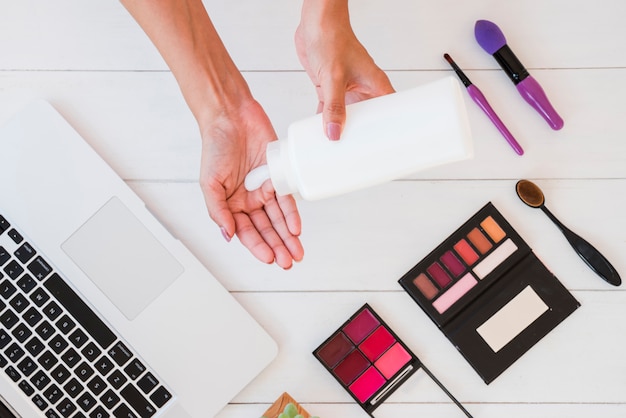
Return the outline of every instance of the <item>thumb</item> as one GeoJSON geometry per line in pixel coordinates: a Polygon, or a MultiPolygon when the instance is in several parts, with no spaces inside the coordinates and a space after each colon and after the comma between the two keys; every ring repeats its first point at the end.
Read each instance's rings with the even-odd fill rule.
{"type": "Polygon", "coordinates": [[[331,81],[321,86],[324,100],[323,104],[322,115],[324,126],[324,130],[329,140],[335,141],[340,139],[341,134],[346,117],[345,100],[345,87],[335,81],[331,81]]]}

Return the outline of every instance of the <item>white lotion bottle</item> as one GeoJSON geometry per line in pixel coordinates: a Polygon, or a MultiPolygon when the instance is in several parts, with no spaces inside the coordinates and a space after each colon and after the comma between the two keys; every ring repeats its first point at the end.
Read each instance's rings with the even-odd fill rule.
{"type": "Polygon", "coordinates": [[[410,89],[348,105],[345,125],[339,141],[330,141],[324,134],[321,114],[295,122],[289,126],[287,138],[268,143],[266,153],[267,165],[252,170],[246,178],[245,189],[254,190],[270,178],[277,195],[298,194],[306,200],[315,200],[334,196],[361,189],[403,177],[427,168],[472,157],[473,150],[468,119],[460,85],[454,77],[449,76],[437,81],[410,89]]]}

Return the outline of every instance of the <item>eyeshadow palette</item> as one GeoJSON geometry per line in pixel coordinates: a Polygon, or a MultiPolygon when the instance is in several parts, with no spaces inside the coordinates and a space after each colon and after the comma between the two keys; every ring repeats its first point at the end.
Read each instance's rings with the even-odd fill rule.
{"type": "Polygon", "coordinates": [[[467,416],[472,417],[463,407],[409,349],[376,313],[369,305],[365,304],[333,334],[312,353],[369,415],[404,382],[419,369],[423,369],[467,416]]]}
{"type": "Polygon", "coordinates": [[[487,384],[491,382],[548,333],[581,305],[538,258],[492,203],[488,203],[461,227],[400,279],[399,283],[456,347],[487,384]]]}

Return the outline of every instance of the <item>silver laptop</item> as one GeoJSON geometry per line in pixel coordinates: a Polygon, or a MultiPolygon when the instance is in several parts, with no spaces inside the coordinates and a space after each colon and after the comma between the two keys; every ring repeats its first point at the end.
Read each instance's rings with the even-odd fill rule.
{"type": "Polygon", "coordinates": [[[213,417],[277,356],[276,343],[211,274],[149,212],[143,203],[48,102],[37,100],[0,128],[0,370],[0,417],[128,418],[135,417],[200,418],[213,417]]]}

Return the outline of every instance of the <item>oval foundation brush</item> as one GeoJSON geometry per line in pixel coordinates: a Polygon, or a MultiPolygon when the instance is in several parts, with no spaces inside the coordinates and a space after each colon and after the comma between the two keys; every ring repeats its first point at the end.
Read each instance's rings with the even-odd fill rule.
{"type": "Polygon", "coordinates": [[[520,180],[516,185],[516,191],[520,199],[527,205],[534,208],[539,208],[557,225],[576,252],[594,272],[607,282],[615,286],[621,285],[621,278],[615,269],[605,257],[595,248],[585,240],[570,230],[557,219],[545,206],[545,198],[541,189],[529,180],[520,180]]]}

